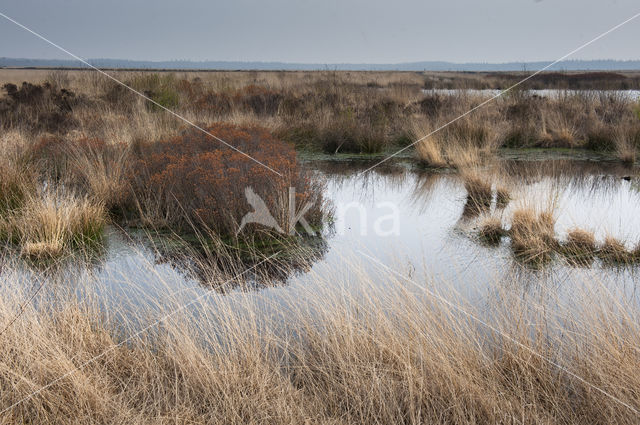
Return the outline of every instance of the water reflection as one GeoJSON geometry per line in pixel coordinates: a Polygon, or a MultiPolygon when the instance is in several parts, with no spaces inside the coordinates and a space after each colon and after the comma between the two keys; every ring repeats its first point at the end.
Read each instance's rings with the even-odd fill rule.
{"type": "MultiPolygon", "coordinates": [[[[495,196],[490,205],[475,205],[468,200],[464,185],[456,174],[421,170],[401,161],[389,161],[364,174],[360,174],[375,162],[315,162],[307,164],[328,181],[327,194],[335,206],[335,223],[324,230],[322,236],[285,261],[272,263],[232,282],[223,282],[221,276],[237,271],[237,265],[221,264],[213,249],[208,255],[197,254],[192,250],[168,250],[157,242],[150,242],[149,235],[110,229],[106,252],[90,261],[70,261],[63,267],[43,273],[6,259],[0,269],[0,284],[31,284],[39,279],[50,279],[52,287],[81,288],[91,284],[93,291],[107,298],[160,300],[167,294],[185,293],[193,295],[214,289],[231,295],[235,289],[256,290],[269,297],[311,291],[316,281],[357,282],[361,267],[370,272],[376,269],[360,255],[362,251],[422,282],[456,291],[467,300],[480,306],[489,304],[492,295],[506,288],[522,296],[559,305],[570,304],[577,288],[595,296],[604,290],[636,303],[637,267],[610,267],[592,257],[578,262],[558,254],[546,267],[530,267],[514,258],[506,238],[494,247],[479,243],[473,232],[478,218],[486,214],[498,214],[507,222],[514,210],[524,203],[545,203],[552,193],[556,207],[555,231],[561,240],[570,228],[576,226],[594,231],[599,242],[607,235],[614,235],[632,245],[640,238],[640,194],[633,170],[616,163],[558,160],[541,162],[506,160],[492,166],[515,184],[513,199],[506,205],[498,205],[495,196]],[[381,234],[379,225],[391,216],[389,205],[393,205],[398,214],[398,231],[381,234]]],[[[379,286],[389,285],[389,279],[369,273],[379,286]]],[[[346,284],[339,290],[355,290],[346,284]]]]}

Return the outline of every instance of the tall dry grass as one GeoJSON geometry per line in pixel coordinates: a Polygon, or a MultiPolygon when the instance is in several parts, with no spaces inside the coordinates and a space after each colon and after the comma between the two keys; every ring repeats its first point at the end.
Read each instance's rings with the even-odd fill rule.
{"type": "Polygon", "coordinates": [[[95,203],[62,190],[49,189],[40,194],[30,195],[19,209],[12,211],[8,216],[4,217],[0,225],[4,236],[20,249],[22,255],[37,260],[57,258],[69,252],[72,247],[82,247],[100,244],[106,220],[103,206],[95,203]]]}
{"type": "MultiPolygon", "coordinates": [[[[633,306],[607,297],[608,290],[599,291],[600,302],[574,297],[573,309],[560,311],[540,305],[497,285],[489,316],[485,305],[475,308],[441,281],[438,289],[451,302],[485,321],[490,328],[478,324],[455,308],[386,273],[371,272],[384,280],[383,286],[364,273],[355,273],[350,279],[316,280],[311,288],[272,299],[241,292],[231,297],[211,294],[188,309],[171,316],[147,332],[135,333],[194,298],[197,293],[174,293],[147,306],[136,304],[125,320],[116,318],[128,301],[106,314],[96,301],[95,282],[89,282],[82,303],[72,291],[60,291],[51,307],[30,309],[0,336],[0,423],[267,423],[271,424],[342,423],[551,423],[637,424],[640,396],[638,318],[633,306]]],[[[7,291],[0,299],[0,317],[3,324],[13,317],[28,290],[7,291]]],[[[436,282],[419,280],[431,290],[436,282]]]]}

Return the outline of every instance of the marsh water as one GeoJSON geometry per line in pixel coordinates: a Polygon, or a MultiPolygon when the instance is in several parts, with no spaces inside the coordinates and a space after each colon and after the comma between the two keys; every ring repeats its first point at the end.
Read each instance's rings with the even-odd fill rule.
{"type": "MultiPolygon", "coordinates": [[[[525,91],[531,95],[546,98],[558,98],[563,96],[582,95],[594,95],[598,96],[602,94],[628,100],[634,101],[640,99],[640,90],[603,90],[599,91],[587,90],[557,89],[530,89],[525,91]]],[[[467,94],[486,98],[498,96],[503,91],[498,89],[424,89],[422,93],[429,94],[452,95],[463,94],[467,94]]]]}
{"type": "MultiPolygon", "coordinates": [[[[561,241],[568,230],[577,227],[593,231],[598,242],[608,235],[617,237],[632,248],[640,239],[640,182],[635,179],[633,169],[614,162],[547,158],[543,161],[502,160],[498,165],[513,183],[512,199],[504,208],[493,204],[483,211],[468,207],[464,185],[457,174],[420,169],[409,161],[391,161],[362,174],[372,163],[364,161],[313,161],[306,164],[328,183],[326,193],[334,208],[333,221],[323,232],[325,243],[312,264],[295,270],[274,284],[253,285],[250,296],[276,300],[280,297],[314,296],[314,286],[320,281],[344,290],[358,290],[357,283],[363,274],[382,287],[401,281],[410,282],[419,292],[421,284],[456,292],[468,302],[481,306],[497,288],[506,288],[523,296],[542,297],[554,305],[570,304],[577,290],[587,294],[596,302],[600,291],[614,294],[617,298],[636,305],[640,267],[630,266],[619,267],[603,264],[596,258],[588,264],[575,265],[558,256],[542,267],[533,267],[514,258],[507,237],[497,246],[482,244],[475,231],[480,216],[488,214],[498,215],[508,225],[512,211],[520,206],[554,206],[556,220],[555,231],[561,241]],[[390,272],[403,278],[389,279],[390,272]]],[[[176,263],[159,258],[144,238],[133,237],[121,230],[109,228],[105,250],[98,258],[88,262],[70,262],[67,266],[45,272],[31,269],[27,264],[6,259],[0,275],[3,287],[18,284],[33,286],[45,282],[49,292],[61,287],[76,288],[80,293],[89,286],[102,299],[118,305],[125,301],[150,305],[162,305],[163,299],[181,294],[188,300],[206,293],[212,293],[208,301],[233,300],[235,293],[248,293],[247,288],[221,292],[176,263]]]]}

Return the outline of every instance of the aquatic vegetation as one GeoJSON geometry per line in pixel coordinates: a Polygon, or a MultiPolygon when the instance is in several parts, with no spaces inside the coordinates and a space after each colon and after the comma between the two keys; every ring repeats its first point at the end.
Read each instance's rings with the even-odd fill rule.
{"type": "Polygon", "coordinates": [[[569,261],[577,265],[586,265],[592,262],[597,252],[597,247],[594,234],[593,232],[579,228],[573,228],[568,231],[567,235],[567,239],[565,243],[559,246],[559,251],[567,257],[569,261]]]}
{"type": "Polygon", "coordinates": [[[477,205],[486,205],[490,204],[493,198],[493,192],[491,182],[477,171],[466,171],[461,174],[467,194],[468,199],[473,203],[477,205]]]}
{"type": "Polygon", "coordinates": [[[442,134],[431,134],[434,130],[426,120],[413,120],[410,133],[413,140],[421,140],[415,146],[415,150],[416,156],[419,162],[428,167],[437,168],[445,168],[450,165],[445,155],[441,138],[442,134]]]}
{"type": "Polygon", "coordinates": [[[567,235],[567,241],[566,246],[571,250],[578,253],[592,254],[596,252],[596,246],[595,237],[593,232],[578,228],[574,228],[569,231],[567,235]]]}
{"type": "MultiPolygon", "coordinates": [[[[486,321],[491,330],[471,320],[461,320],[461,313],[451,306],[462,304],[456,296],[446,296],[451,305],[421,296],[386,274],[387,286],[376,286],[367,275],[348,282],[358,294],[347,293],[322,280],[312,282],[318,296],[284,296],[265,313],[259,294],[234,293],[234,303],[216,297],[162,323],[162,332],[127,333],[122,330],[140,328],[172,313],[194,294],[170,294],[154,308],[125,299],[121,309],[133,312],[133,317],[112,318],[101,311],[99,304],[88,301],[95,298],[101,281],[91,281],[86,298],[53,294],[49,307],[29,309],[1,335],[8,348],[0,353],[0,386],[6,390],[0,404],[6,422],[77,423],[154,423],[177,417],[196,422],[299,424],[311,417],[319,422],[341,424],[366,423],[393,424],[401,417],[421,423],[499,423],[517,417],[528,423],[544,423],[552,416],[561,424],[637,423],[636,411],[640,404],[640,395],[628,389],[640,387],[637,366],[640,360],[636,347],[640,328],[629,305],[620,305],[621,314],[608,314],[610,297],[594,304],[587,296],[574,297],[584,315],[560,319],[552,312],[539,308],[532,313],[522,298],[496,286],[497,296],[481,308],[464,305],[465,311],[486,321]],[[571,328],[573,332],[552,332],[562,326],[571,328]],[[608,396],[593,389],[591,384],[606,389],[608,396]],[[583,379],[576,380],[567,370],[583,379]]],[[[6,290],[0,300],[0,322],[9,323],[30,293],[26,288],[13,292],[6,290]]]]}
{"type": "Polygon", "coordinates": [[[499,217],[491,216],[487,216],[480,220],[478,227],[478,235],[481,240],[491,244],[496,244],[500,242],[501,238],[507,234],[506,230],[502,227],[502,221],[499,217]]]}
{"type": "Polygon", "coordinates": [[[511,246],[515,254],[526,262],[539,263],[545,262],[551,259],[551,255],[555,246],[554,231],[555,220],[552,212],[548,211],[536,212],[534,208],[524,208],[516,209],[513,214],[509,234],[511,238],[511,246]]]}
{"type": "Polygon", "coordinates": [[[629,121],[622,122],[615,128],[613,136],[613,143],[615,148],[615,152],[618,158],[623,162],[631,164],[635,162],[637,155],[637,147],[640,140],[640,130],[634,121],[627,120],[629,121]]]}
{"type": "Polygon", "coordinates": [[[511,189],[507,186],[503,184],[498,183],[496,186],[496,202],[499,207],[504,207],[508,204],[511,199],[511,189]]]}
{"type": "Polygon", "coordinates": [[[629,263],[632,257],[622,241],[612,236],[608,235],[603,242],[598,252],[599,255],[602,260],[608,263],[620,264],[629,263]]]}

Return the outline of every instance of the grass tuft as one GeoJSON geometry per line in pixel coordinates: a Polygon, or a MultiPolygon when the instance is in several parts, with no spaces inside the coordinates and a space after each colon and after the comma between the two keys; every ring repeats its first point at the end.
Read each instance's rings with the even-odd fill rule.
{"type": "Polygon", "coordinates": [[[506,233],[502,226],[502,220],[498,217],[493,216],[489,216],[482,219],[478,227],[478,235],[481,240],[486,242],[490,244],[498,244],[502,238],[506,233]]]}
{"type": "Polygon", "coordinates": [[[73,249],[79,249],[98,246],[102,240],[106,221],[103,205],[93,203],[86,198],[80,198],[74,195],[60,191],[55,192],[50,189],[39,196],[31,196],[20,209],[15,211],[5,220],[3,232],[8,239],[20,248],[22,255],[33,259],[55,258],[59,257],[73,249]]]}
{"type": "Polygon", "coordinates": [[[577,265],[586,265],[591,263],[597,251],[595,237],[593,232],[578,228],[572,228],[567,235],[567,241],[560,248],[560,252],[566,256],[568,260],[577,265]]]}
{"type": "Polygon", "coordinates": [[[623,242],[612,236],[606,236],[598,252],[600,257],[604,262],[614,264],[621,264],[628,263],[632,260],[632,256],[625,246],[623,242]]]}
{"type": "Polygon", "coordinates": [[[479,205],[488,205],[491,203],[493,196],[491,182],[486,180],[482,175],[476,171],[468,171],[462,173],[461,178],[462,177],[467,194],[468,200],[474,204],[479,205]]]}
{"type": "Polygon", "coordinates": [[[513,212],[512,223],[509,233],[511,238],[512,248],[517,257],[527,262],[536,263],[544,263],[551,259],[551,255],[555,246],[554,231],[555,220],[552,212],[546,211],[537,214],[533,208],[521,208],[513,212]]]}

